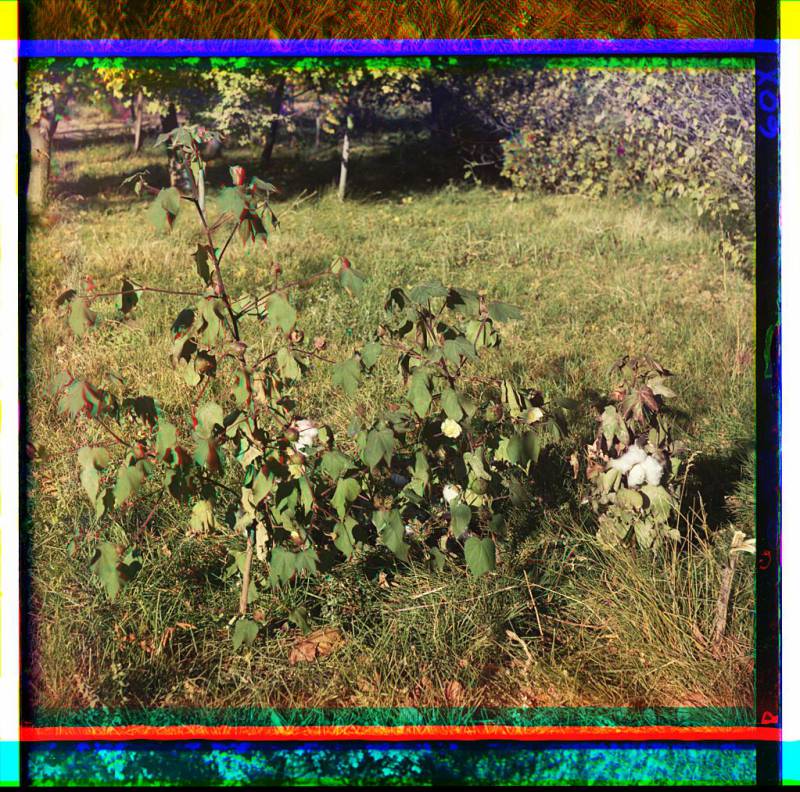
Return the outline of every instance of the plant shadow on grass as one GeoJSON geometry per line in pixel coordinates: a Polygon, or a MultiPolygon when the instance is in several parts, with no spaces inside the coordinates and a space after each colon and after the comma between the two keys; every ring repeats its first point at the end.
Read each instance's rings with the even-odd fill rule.
{"type": "MultiPolygon", "coordinates": [[[[411,137],[404,135],[394,142],[380,142],[380,138],[366,138],[354,141],[348,171],[347,198],[352,201],[371,200],[398,200],[412,193],[423,194],[437,191],[447,184],[463,182],[465,161],[455,149],[435,145],[425,136],[411,137]]],[[[212,190],[230,186],[229,166],[242,165],[248,174],[269,180],[279,189],[278,201],[292,201],[301,196],[333,190],[338,183],[340,168],[340,154],[338,146],[321,146],[318,150],[305,146],[292,146],[278,142],[269,169],[260,167],[257,149],[251,148],[241,157],[242,149],[226,152],[207,164],[207,183],[212,190]]],[[[123,160],[120,164],[120,173],[112,176],[79,176],[54,181],[55,194],[62,197],[80,195],[88,206],[107,205],[110,196],[127,194],[122,182],[143,168],[126,168],[123,160]]],[[[169,187],[168,156],[159,154],[160,164],[146,166],[149,180],[154,187],[169,187]]],[[[489,184],[499,180],[496,170],[484,169],[482,175],[489,184]]],[[[74,145],[68,139],[58,139],[56,149],[66,150],[74,145]]],[[[104,138],[102,142],[118,142],[121,136],[113,134],[108,141],[104,138]]]]}
{"type": "Polygon", "coordinates": [[[709,534],[713,534],[726,524],[733,522],[746,528],[754,529],[755,510],[754,439],[739,439],[726,454],[700,454],[693,461],[688,478],[689,493],[702,493],[701,516],[709,534]]]}

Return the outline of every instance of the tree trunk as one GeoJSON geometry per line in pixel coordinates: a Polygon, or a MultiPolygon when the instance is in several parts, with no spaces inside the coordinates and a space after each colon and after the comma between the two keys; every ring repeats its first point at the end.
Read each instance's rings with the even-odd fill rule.
{"type": "Polygon", "coordinates": [[[343,201],[345,197],[347,184],[349,158],[350,154],[350,144],[349,131],[352,125],[352,116],[348,113],[346,121],[342,145],[341,162],[338,192],[338,198],[343,201]]]}
{"type": "Polygon", "coordinates": [[[51,169],[52,143],[58,123],[54,108],[42,115],[38,122],[28,129],[28,134],[30,142],[30,169],[27,198],[30,210],[34,214],[46,208],[49,197],[49,186],[51,169]]]}
{"type": "Polygon", "coordinates": [[[452,118],[450,119],[452,98],[447,87],[433,77],[429,85],[431,112],[431,139],[434,144],[440,146],[445,146],[450,140],[452,118]]]}
{"type": "MultiPolygon", "coordinates": [[[[167,145],[168,165],[170,182],[170,186],[176,188],[183,194],[187,195],[191,193],[191,180],[186,166],[176,150],[171,146],[167,145]]],[[[168,108],[167,115],[161,117],[161,125],[162,133],[167,133],[172,131],[179,126],[176,108],[174,103],[169,103],[168,108]]]]}
{"type": "MultiPolygon", "coordinates": [[[[269,167],[274,147],[278,134],[280,122],[278,118],[271,122],[265,141],[265,144],[261,156],[259,166],[262,171],[269,167]]],[[[271,113],[275,115],[279,114],[283,103],[286,79],[284,76],[280,76],[276,84],[271,105],[271,113]]]]}
{"type": "Polygon", "coordinates": [[[134,119],[134,152],[140,152],[142,142],[141,138],[143,118],[143,92],[141,88],[136,93],[133,105],[134,119]]]}
{"type": "Polygon", "coordinates": [[[319,113],[316,117],[315,146],[314,144],[315,149],[318,149],[320,145],[320,141],[322,120],[322,117],[319,113]]]}

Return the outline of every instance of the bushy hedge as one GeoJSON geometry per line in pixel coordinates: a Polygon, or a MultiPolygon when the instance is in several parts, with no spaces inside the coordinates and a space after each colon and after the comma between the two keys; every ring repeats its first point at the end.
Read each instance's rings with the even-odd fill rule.
{"type": "Polygon", "coordinates": [[[726,69],[566,69],[536,71],[526,84],[518,83],[499,100],[495,112],[511,134],[503,143],[503,173],[516,188],[558,192],[577,192],[595,196],[639,190],[647,191],[658,202],[687,197],[695,204],[698,215],[720,226],[728,239],[741,243],[754,235],[754,147],[753,76],[750,70],[726,69]]]}

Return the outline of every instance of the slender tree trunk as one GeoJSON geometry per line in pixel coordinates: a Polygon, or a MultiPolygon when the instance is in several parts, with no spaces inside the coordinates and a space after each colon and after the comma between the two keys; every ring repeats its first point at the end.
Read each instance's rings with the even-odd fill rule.
{"type": "Polygon", "coordinates": [[[315,138],[315,149],[318,149],[320,145],[321,128],[322,120],[322,116],[319,114],[317,114],[315,119],[316,123],[315,138]]]}
{"type": "Polygon", "coordinates": [[[338,190],[338,198],[343,201],[345,198],[347,185],[348,169],[350,153],[350,141],[349,132],[352,125],[352,117],[349,112],[346,117],[346,121],[342,145],[340,172],[338,190]]]}
{"type": "Polygon", "coordinates": [[[38,122],[28,129],[28,133],[31,145],[30,154],[30,173],[28,185],[28,201],[31,212],[36,213],[46,208],[48,202],[52,152],[52,141],[56,131],[58,122],[56,116],[55,108],[51,108],[42,115],[38,122]]]}
{"type": "MultiPolygon", "coordinates": [[[[259,165],[262,171],[269,167],[275,143],[277,139],[280,123],[277,118],[271,122],[266,138],[259,165]]],[[[276,84],[271,105],[271,113],[275,115],[279,114],[283,103],[286,79],[281,75],[276,84]]]]}
{"type": "Polygon", "coordinates": [[[141,88],[136,93],[133,105],[134,119],[134,152],[140,152],[142,142],[141,138],[143,118],[143,92],[141,88]]]}

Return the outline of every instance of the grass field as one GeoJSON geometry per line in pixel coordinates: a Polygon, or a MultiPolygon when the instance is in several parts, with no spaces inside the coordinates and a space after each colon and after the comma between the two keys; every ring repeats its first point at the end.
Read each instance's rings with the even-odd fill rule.
{"type": "MultiPolygon", "coordinates": [[[[144,534],[138,532],[153,502],[128,510],[117,522],[96,526],[80,484],[75,449],[105,440],[95,424],[64,420],[46,386],[60,369],[98,383],[109,370],[169,409],[191,401],[191,393],[170,367],[168,327],[184,303],[177,297],[144,294],[134,320],[112,330],[102,325],[77,343],[53,304],[57,295],[90,275],[101,291],[116,290],[123,270],[143,284],[195,290],[196,225],[180,215],[170,237],[161,236],[146,222],[147,203],[119,186],[124,177],[144,167],[166,184],[166,158],[150,149],[131,156],[128,141],[99,139],[78,144],[56,141],[57,195],[48,213],[29,232],[28,412],[31,442],[45,453],[32,467],[29,533],[33,662],[30,694],[39,710],[109,707],[751,706],[753,660],[753,564],[749,555],[739,563],[724,640],[712,647],[710,633],[732,526],[753,534],[754,343],[752,281],[721,263],[715,235],[697,226],[689,207],[658,208],[635,196],[594,201],[576,196],[517,196],[500,185],[466,186],[457,168],[428,160],[424,149],[378,141],[354,147],[352,197],[342,205],[334,196],[335,150],[295,151],[277,147],[271,181],[282,189],[276,208],[282,222],[268,249],[233,247],[225,281],[233,294],[268,285],[273,258],[290,278],[311,274],[345,254],[370,281],[356,308],[336,286],[325,283],[296,297],[306,335],[325,335],[333,358],[348,354],[375,329],[389,287],[431,280],[478,289],[523,308],[524,320],[505,327],[505,346],[488,361],[493,373],[516,370],[546,393],[570,396],[582,404],[563,443],[539,464],[529,510],[514,516],[510,537],[499,549],[498,572],[475,579],[453,563],[440,574],[390,563],[381,554],[274,593],[264,586],[254,606],[265,621],[253,650],[233,652],[228,623],[238,604],[237,583],[222,576],[231,561],[221,536],[200,542],[186,538],[188,515],[164,499],[144,534]],[[594,436],[593,406],[608,386],[607,367],[623,353],[650,353],[675,372],[679,435],[696,454],[686,515],[687,542],[654,554],[598,549],[595,521],[567,459],[594,436]],[[144,569],[112,604],[88,569],[97,534],[122,545],[135,540],[143,552],[144,569]],[[287,618],[300,604],[308,609],[312,627],[336,627],[344,641],[328,658],[291,665],[288,656],[299,631],[287,618]]],[[[341,430],[358,409],[368,415],[397,396],[399,376],[384,362],[382,371],[352,398],[335,391],[323,364],[303,383],[302,410],[341,430]]],[[[252,164],[258,151],[233,151],[211,169],[211,186],[227,183],[227,164],[252,164]]]]}

